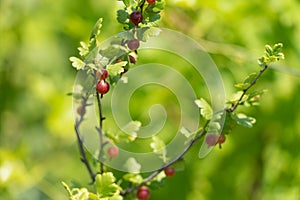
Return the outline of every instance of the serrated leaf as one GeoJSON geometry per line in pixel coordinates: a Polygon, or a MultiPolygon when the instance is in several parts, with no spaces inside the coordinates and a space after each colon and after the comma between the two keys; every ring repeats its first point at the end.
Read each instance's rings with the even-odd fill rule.
{"type": "Polygon", "coordinates": [[[130,6],[130,0],[122,0],[125,6],[128,7],[130,6]]]}
{"type": "Polygon", "coordinates": [[[126,126],[125,125],[122,129],[126,134],[131,136],[132,137],[136,138],[137,137],[137,133],[140,129],[142,125],[142,123],[138,121],[133,121],[129,122],[126,126]]]}
{"type": "Polygon", "coordinates": [[[149,38],[150,37],[156,37],[160,34],[161,30],[161,29],[154,27],[143,27],[145,28],[141,28],[137,30],[137,38],[141,41],[146,42],[149,38]]]}
{"type": "Polygon", "coordinates": [[[255,80],[257,77],[257,73],[252,73],[248,75],[244,81],[244,84],[250,84],[255,81],[255,80]]]}
{"type": "Polygon", "coordinates": [[[123,179],[128,181],[129,182],[133,183],[134,184],[139,184],[143,182],[143,177],[139,174],[135,174],[127,173],[129,174],[125,174],[123,177],[123,179]]]}
{"type": "Polygon", "coordinates": [[[154,153],[160,153],[165,150],[165,145],[164,141],[159,138],[160,137],[154,136],[152,138],[152,142],[150,143],[150,147],[152,148],[154,153]]]}
{"type": "Polygon", "coordinates": [[[208,120],[210,120],[212,118],[213,112],[213,111],[210,105],[202,98],[198,100],[195,100],[196,105],[200,108],[200,112],[203,117],[208,120]]]}
{"type": "Polygon", "coordinates": [[[123,32],[119,32],[117,35],[117,37],[127,40],[131,40],[134,39],[134,36],[132,31],[121,31],[123,32]]]}
{"type": "Polygon", "coordinates": [[[238,83],[234,85],[237,89],[239,89],[243,90],[247,88],[247,86],[248,88],[250,84],[248,83],[244,84],[246,83],[238,83]]]}
{"type": "Polygon", "coordinates": [[[239,124],[246,127],[251,128],[253,127],[253,125],[256,121],[256,119],[252,117],[249,117],[242,113],[235,114],[233,113],[230,115],[233,120],[234,120],[239,124]]]}
{"type": "Polygon", "coordinates": [[[124,166],[130,174],[131,173],[140,173],[141,167],[141,165],[134,159],[136,158],[131,157],[125,162],[124,166]]]}
{"type": "Polygon", "coordinates": [[[188,128],[182,127],[180,130],[181,133],[187,138],[189,138],[195,135],[196,134],[192,132],[187,129],[188,128]]]}
{"type": "Polygon", "coordinates": [[[71,57],[68,59],[72,62],[72,66],[78,70],[80,70],[84,68],[85,67],[85,63],[80,59],[76,57],[71,57]]]}
{"type": "Polygon", "coordinates": [[[127,61],[123,61],[118,63],[112,64],[107,66],[107,70],[110,75],[112,76],[116,76],[122,73],[123,71],[124,73],[124,68],[123,68],[127,63],[127,61]]]}
{"type": "Polygon", "coordinates": [[[82,46],[78,47],[78,48],[80,56],[85,57],[89,52],[89,47],[87,43],[86,45],[86,43],[81,41],[80,44],[82,46]]]}
{"type": "Polygon", "coordinates": [[[117,21],[122,24],[125,24],[126,22],[129,18],[129,14],[124,10],[118,10],[117,13],[117,21]]]}
{"type": "Polygon", "coordinates": [[[105,66],[109,63],[109,59],[104,56],[103,56],[99,53],[98,53],[94,60],[94,64],[95,64],[97,68],[101,68],[105,66]]]}
{"type": "Polygon", "coordinates": [[[96,190],[100,198],[101,197],[112,197],[116,195],[118,195],[121,190],[120,186],[118,186],[115,182],[116,179],[115,178],[112,172],[108,172],[101,174],[97,174],[95,181],[96,190]]]}
{"type": "Polygon", "coordinates": [[[102,26],[103,18],[99,18],[97,22],[95,24],[92,30],[90,35],[90,39],[94,39],[93,38],[96,40],[98,36],[99,36],[101,31],[100,31],[102,26]]]}

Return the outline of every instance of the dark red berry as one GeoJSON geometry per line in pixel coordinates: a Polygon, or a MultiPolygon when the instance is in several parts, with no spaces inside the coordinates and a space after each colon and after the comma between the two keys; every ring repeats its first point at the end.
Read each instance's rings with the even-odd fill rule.
{"type": "Polygon", "coordinates": [[[222,134],[221,134],[218,139],[217,143],[222,144],[226,141],[226,136],[222,134]]]}
{"type": "Polygon", "coordinates": [[[101,80],[103,80],[107,78],[108,76],[108,71],[106,69],[102,68],[101,70],[96,72],[96,76],[101,80]]]}
{"type": "Polygon", "coordinates": [[[135,50],[139,48],[140,44],[139,40],[137,39],[131,39],[133,40],[129,40],[127,43],[128,48],[131,50],[135,50]]]}
{"type": "Polygon", "coordinates": [[[151,4],[155,3],[157,1],[155,0],[147,0],[148,3],[151,4]]]}
{"type": "Polygon", "coordinates": [[[141,186],[138,190],[136,195],[139,200],[148,200],[150,196],[150,192],[148,188],[149,187],[143,186],[141,186]]]}
{"type": "Polygon", "coordinates": [[[174,176],[175,172],[175,169],[171,166],[169,166],[165,168],[164,171],[164,172],[167,177],[171,177],[174,176]]]}
{"type": "Polygon", "coordinates": [[[130,14],[130,19],[133,24],[138,25],[141,21],[142,23],[143,17],[143,16],[141,12],[139,11],[135,11],[130,14]]]}
{"type": "Polygon", "coordinates": [[[208,146],[215,146],[218,140],[218,136],[215,134],[209,134],[207,135],[205,140],[208,146]]]}
{"type": "Polygon", "coordinates": [[[110,158],[113,158],[117,156],[119,152],[119,151],[118,147],[114,146],[112,146],[108,148],[107,152],[110,158]]]}
{"type": "Polygon", "coordinates": [[[98,93],[102,94],[106,94],[109,90],[109,87],[110,89],[109,83],[108,83],[104,80],[100,80],[97,84],[96,89],[98,93]]]}

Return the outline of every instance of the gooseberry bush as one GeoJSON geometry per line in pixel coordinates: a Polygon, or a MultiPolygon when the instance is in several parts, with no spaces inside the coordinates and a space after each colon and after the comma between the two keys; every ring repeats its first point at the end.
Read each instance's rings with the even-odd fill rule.
{"type": "Polygon", "coordinates": [[[183,126],[179,132],[186,138],[185,147],[175,156],[170,158],[165,148],[166,145],[163,140],[156,136],[152,137],[152,141],[149,145],[153,152],[162,161],[162,165],[151,171],[141,172],[141,163],[133,157],[126,158],[121,155],[122,151],[119,144],[130,144],[137,140],[141,122],[133,121],[126,126],[128,135],[121,132],[115,133],[104,129],[105,122],[111,119],[105,117],[106,110],[103,109],[103,101],[119,82],[126,83],[131,80],[126,77],[126,73],[132,69],[138,60],[138,56],[142,43],[148,42],[149,38],[154,39],[160,35],[160,29],[157,25],[165,6],[165,0],[121,0],[125,7],[117,11],[117,22],[123,25],[123,29],[105,45],[98,41],[103,19],[99,19],[92,30],[89,41],[80,43],[79,52],[79,57],[71,57],[72,66],[77,69],[80,77],[72,93],[74,101],[75,119],[75,131],[82,162],[87,170],[91,180],[90,185],[83,187],[71,187],[63,182],[71,200],[112,200],[133,199],[146,200],[151,198],[151,188],[157,188],[165,178],[170,178],[176,175],[176,164],[182,161],[185,154],[197,143],[203,141],[203,145],[206,149],[210,149],[217,145],[221,148],[226,141],[226,137],[236,125],[240,125],[251,128],[256,121],[254,117],[250,117],[243,113],[238,112],[238,107],[249,107],[259,105],[259,100],[266,90],[251,90],[256,83],[267,70],[271,63],[284,59],[281,42],[272,46],[266,44],[264,54],[257,60],[261,70],[250,74],[240,83],[234,84],[237,91],[231,99],[227,99],[223,109],[215,111],[212,105],[202,98],[194,99],[193,105],[198,108],[201,119],[200,127],[194,132],[183,126]],[[93,152],[87,148],[89,140],[88,134],[83,134],[86,130],[90,134],[97,133],[99,140],[93,152]],[[127,171],[119,172],[107,163],[114,162],[117,158],[121,159],[121,163],[126,166],[127,171]],[[96,113],[96,127],[89,123],[91,112],[96,113]]]}

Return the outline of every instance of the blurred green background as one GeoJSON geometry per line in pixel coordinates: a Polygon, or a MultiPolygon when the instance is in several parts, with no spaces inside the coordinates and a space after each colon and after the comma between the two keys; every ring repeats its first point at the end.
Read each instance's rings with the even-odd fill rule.
{"type": "MultiPolygon", "coordinates": [[[[212,56],[223,76],[228,97],[234,92],[233,84],[241,80],[249,73],[259,70],[256,59],[263,51],[264,44],[284,43],[285,60],[266,73],[256,88],[267,88],[269,92],[264,96],[260,107],[248,109],[249,114],[257,117],[257,124],[251,129],[236,127],[221,150],[217,148],[205,159],[199,160],[197,156],[199,145],[185,156],[185,170],[177,173],[175,177],[166,180],[165,186],[152,192],[152,199],[201,200],[233,200],[262,199],[267,200],[292,199],[300,199],[300,79],[299,75],[300,41],[300,0],[246,1],[214,0],[210,1],[178,0],[168,2],[160,25],[187,34],[204,46],[212,56]]],[[[74,181],[84,184],[89,183],[88,175],[79,159],[75,135],[73,130],[72,99],[66,94],[72,90],[76,73],[67,59],[72,55],[77,55],[77,47],[81,40],[86,41],[93,26],[99,17],[104,17],[101,39],[109,38],[123,28],[115,21],[117,6],[117,1],[105,0],[72,1],[64,0],[54,2],[47,0],[0,0],[0,7],[0,199],[67,199],[66,193],[60,182],[69,182],[74,181]]]]}

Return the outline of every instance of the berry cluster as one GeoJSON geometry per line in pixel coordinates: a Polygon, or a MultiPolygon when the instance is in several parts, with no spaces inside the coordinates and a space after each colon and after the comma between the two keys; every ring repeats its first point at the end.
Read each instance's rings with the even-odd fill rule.
{"type": "Polygon", "coordinates": [[[108,71],[106,69],[102,68],[101,70],[96,72],[96,76],[100,79],[97,84],[96,87],[96,91],[101,94],[105,94],[109,91],[110,87],[109,83],[104,80],[108,77],[108,71]]]}

